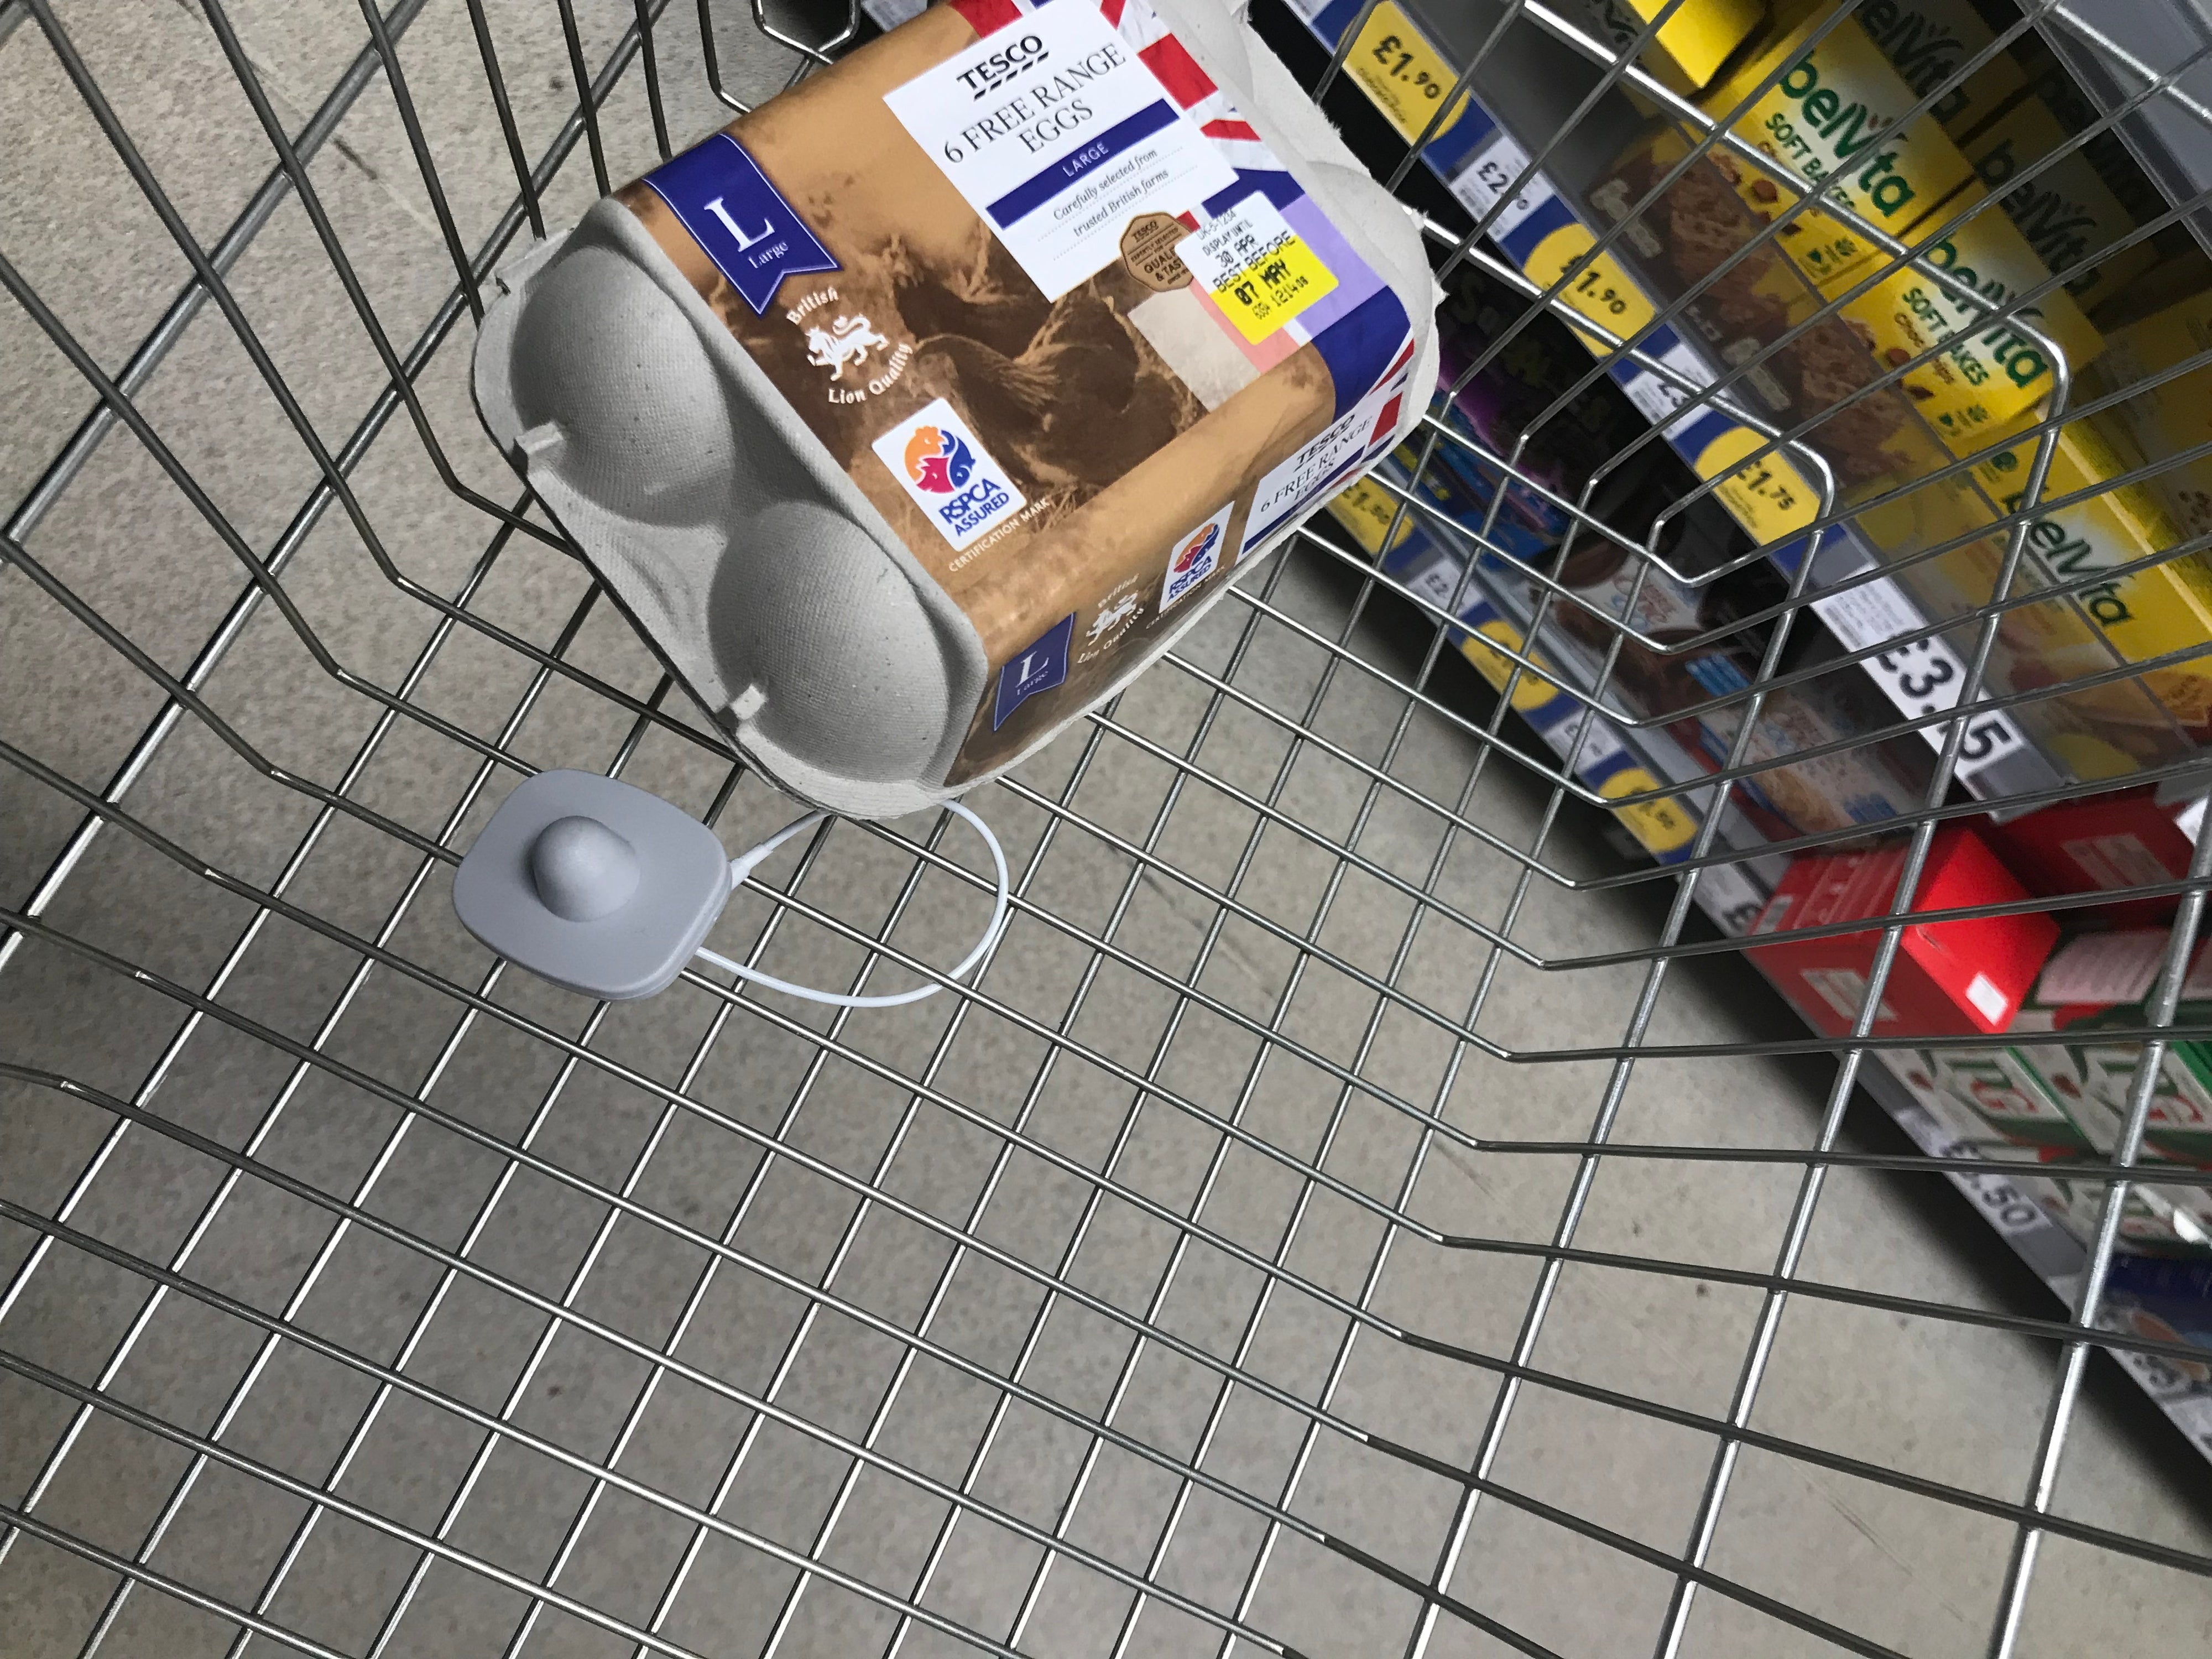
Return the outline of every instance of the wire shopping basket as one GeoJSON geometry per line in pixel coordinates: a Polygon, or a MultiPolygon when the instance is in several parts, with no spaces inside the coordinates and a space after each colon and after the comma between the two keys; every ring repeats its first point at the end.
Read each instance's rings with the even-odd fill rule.
{"type": "Polygon", "coordinates": [[[1252,26],[1422,225],[1440,283],[1446,380],[1415,438],[1357,480],[1126,692],[970,800],[1007,846],[1012,921],[976,975],[944,974],[991,911],[989,870],[948,816],[821,826],[737,892],[712,938],[732,959],[855,993],[941,984],[909,1007],[822,1011],[697,964],[653,1000],[595,1004],[493,958],[453,916],[453,866],[515,785],[554,767],[626,779],[747,845],[786,818],[480,434],[467,368],[494,270],[673,152],[921,9],[912,0],[328,0],[0,1],[0,506],[5,888],[0,915],[0,1651],[163,1654],[2045,1654],[2212,1644],[2212,1015],[2191,972],[2208,876],[2204,434],[2212,25],[2180,0],[2107,15],[2068,0],[1252,0],[1252,26]]]}

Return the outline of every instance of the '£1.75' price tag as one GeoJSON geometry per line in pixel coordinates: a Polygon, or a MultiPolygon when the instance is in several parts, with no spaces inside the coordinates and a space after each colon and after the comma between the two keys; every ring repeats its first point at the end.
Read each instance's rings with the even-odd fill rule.
{"type": "Polygon", "coordinates": [[[1336,289],[1337,280],[1315,252],[1303,241],[1266,195],[1256,192],[1182,240],[1175,251],[1248,341],[1257,344],[1336,289]]]}

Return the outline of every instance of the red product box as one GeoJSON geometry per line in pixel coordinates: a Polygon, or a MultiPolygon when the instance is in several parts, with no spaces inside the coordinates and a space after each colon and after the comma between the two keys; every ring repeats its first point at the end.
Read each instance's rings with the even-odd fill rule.
{"type": "MultiPolygon", "coordinates": [[[[1986,830],[1994,848],[2008,866],[2036,894],[2052,896],[2112,890],[2179,879],[2186,873],[2192,850],[2192,841],[2179,823],[2185,805],[2160,805],[2146,787],[2048,807],[1986,830]]],[[[2094,914],[2118,927],[2154,926],[2169,917],[2178,907],[2178,895],[2097,908],[2094,914]]]]}
{"type": "MultiPolygon", "coordinates": [[[[1751,957],[1815,1029],[1829,1036],[1847,1036],[1863,1006],[1881,929],[1794,941],[1789,934],[1844,922],[1886,917],[1894,902],[1907,848],[1898,843],[1877,849],[1797,859],[1750,931],[1770,940],[1749,950],[1751,957]]],[[[2007,1029],[2060,937],[2058,927],[2045,915],[2021,914],[1905,927],[1872,1033],[1878,1036],[1997,1034],[2007,1029]]],[[[2029,893],[1972,830],[1953,825],[1936,833],[1911,908],[1916,913],[2019,901],[2029,893]]]]}

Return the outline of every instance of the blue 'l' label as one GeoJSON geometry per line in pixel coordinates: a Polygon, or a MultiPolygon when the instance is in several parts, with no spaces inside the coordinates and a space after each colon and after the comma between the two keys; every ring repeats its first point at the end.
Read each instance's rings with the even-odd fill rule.
{"type": "Polygon", "coordinates": [[[1030,696],[1061,685],[1067,678],[1069,649],[1076,616],[1072,611],[1043,635],[1008,662],[1000,675],[992,728],[998,731],[1020,704],[1030,696]]]}
{"type": "Polygon", "coordinates": [[[765,315],[784,276],[838,270],[840,266],[738,141],[726,132],[717,134],[648,173],[644,180],[665,203],[757,314],[765,315]]]}

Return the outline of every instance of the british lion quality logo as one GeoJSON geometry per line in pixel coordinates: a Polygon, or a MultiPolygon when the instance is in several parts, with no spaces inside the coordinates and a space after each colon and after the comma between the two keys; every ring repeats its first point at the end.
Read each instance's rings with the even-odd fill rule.
{"type": "Polygon", "coordinates": [[[832,370],[832,380],[842,380],[847,368],[864,365],[871,348],[888,351],[891,343],[884,336],[874,331],[867,316],[837,317],[827,329],[817,325],[806,330],[810,364],[832,370]]]}
{"type": "Polygon", "coordinates": [[[880,459],[953,548],[961,550],[1020,511],[1027,502],[945,398],[939,398],[875,440],[872,447],[880,459]]]}
{"type": "Polygon", "coordinates": [[[855,404],[885,392],[899,381],[915,354],[913,341],[894,342],[874,327],[869,315],[860,313],[830,314],[840,296],[833,285],[807,295],[784,313],[787,321],[801,331],[806,347],[806,362],[830,372],[826,397],[832,404],[855,404]]]}

